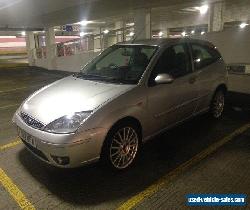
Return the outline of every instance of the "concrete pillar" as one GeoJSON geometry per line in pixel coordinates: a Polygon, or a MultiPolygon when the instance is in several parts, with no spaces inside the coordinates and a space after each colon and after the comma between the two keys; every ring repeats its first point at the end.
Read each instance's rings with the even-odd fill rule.
{"type": "Polygon", "coordinates": [[[124,40],[124,21],[119,21],[115,22],[115,30],[120,29],[120,30],[116,32],[116,42],[123,42],[124,40]]]}
{"type": "Polygon", "coordinates": [[[163,33],[162,38],[167,38],[169,35],[169,31],[168,24],[165,20],[165,22],[162,22],[160,25],[160,31],[164,32],[163,33]]]}
{"type": "Polygon", "coordinates": [[[87,50],[90,51],[94,50],[94,37],[95,36],[92,35],[88,36],[87,41],[87,50]]]}
{"type": "Polygon", "coordinates": [[[222,2],[217,2],[210,5],[209,13],[208,30],[209,32],[216,31],[222,31],[223,29],[224,21],[223,23],[224,7],[225,4],[222,2]]]}
{"type": "Polygon", "coordinates": [[[35,62],[34,64],[35,60],[35,54],[34,50],[35,48],[35,44],[34,33],[30,31],[26,32],[26,46],[28,58],[28,61],[30,66],[34,66],[35,62]]]}
{"type": "Polygon", "coordinates": [[[103,39],[102,38],[103,41],[103,49],[105,49],[109,47],[109,34],[104,34],[102,35],[103,39]]]}
{"type": "Polygon", "coordinates": [[[135,25],[135,35],[136,39],[151,39],[151,11],[148,9],[139,9],[134,11],[135,13],[134,19],[135,25]]]}
{"type": "Polygon", "coordinates": [[[46,50],[46,56],[48,65],[48,69],[56,69],[56,52],[55,39],[55,35],[54,28],[52,27],[45,29],[45,34],[46,50]]]}

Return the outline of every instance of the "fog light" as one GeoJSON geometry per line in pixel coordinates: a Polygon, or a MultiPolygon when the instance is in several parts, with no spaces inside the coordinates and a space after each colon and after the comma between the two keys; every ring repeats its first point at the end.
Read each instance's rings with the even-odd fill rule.
{"type": "Polygon", "coordinates": [[[58,164],[61,165],[65,165],[69,164],[69,157],[65,157],[55,156],[51,155],[52,159],[58,164]]]}

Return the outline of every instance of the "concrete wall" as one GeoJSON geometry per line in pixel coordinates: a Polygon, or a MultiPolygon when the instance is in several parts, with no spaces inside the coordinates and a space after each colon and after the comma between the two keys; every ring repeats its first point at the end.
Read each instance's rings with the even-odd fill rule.
{"type": "MultiPolygon", "coordinates": [[[[59,57],[55,58],[55,68],[52,69],[54,70],[58,70],[74,72],[79,72],[81,68],[82,67],[89,61],[95,57],[100,53],[98,52],[90,52],[86,53],[83,53],[75,55],[69,56],[59,57]]],[[[46,59],[36,59],[35,62],[35,66],[36,66],[48,69],[48,60],[46,59]]]]}
{"type": "Polygon", "coordinates": [[[228,87],[229,91],[238,92],[248,94],[250,94],[250,90],[249,86],[250,84],[250,75],[233,74],[229,74],[229,80],[228,87]]]}

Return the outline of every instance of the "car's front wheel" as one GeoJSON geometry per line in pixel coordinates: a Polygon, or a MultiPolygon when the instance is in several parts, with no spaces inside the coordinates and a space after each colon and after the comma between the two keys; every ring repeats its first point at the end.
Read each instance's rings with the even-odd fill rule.
{"type": "Polygon", "coordinates": [[[222,116],[224,110],[225,102],[225,91],[224,91],[221,89],[220,89],[216,91],[213,98],[211,103],[210,112],[213,118],[218,119],[222,116]]]}
{"type": "Polygon", "coordinates": [[[112,169],[119,170],[123,170],[131,166],[135,161],[139,152],[141,141],[141,137],[140,130],[137,125],[133,123],[123,122],[124,123],[120,123],[112,128],[110,132],[109,132],[105,142],[102,154],[102,158],[112,169]]]}

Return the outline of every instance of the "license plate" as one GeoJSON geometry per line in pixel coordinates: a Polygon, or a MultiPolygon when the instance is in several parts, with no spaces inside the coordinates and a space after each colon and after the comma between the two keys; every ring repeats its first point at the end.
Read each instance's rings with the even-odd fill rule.
{"type": "Polygon", "coordinates": [[[17,128],[19,137],[26,142],[36,148],[36,142],[35,138],[21,129],[19,128],[17,128]]]}

